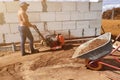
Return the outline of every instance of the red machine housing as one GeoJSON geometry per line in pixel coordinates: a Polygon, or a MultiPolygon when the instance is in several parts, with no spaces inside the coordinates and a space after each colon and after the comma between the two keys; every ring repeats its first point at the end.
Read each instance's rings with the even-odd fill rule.
{"type": "Polygon", "coordinates": [[[50,45],[51,50],[61,49],[63,47],[64,43],[64,38],[62,34],[56,34],[52,35],[48,35],[46,38],[46,42],[49,47],[50,45]]]}

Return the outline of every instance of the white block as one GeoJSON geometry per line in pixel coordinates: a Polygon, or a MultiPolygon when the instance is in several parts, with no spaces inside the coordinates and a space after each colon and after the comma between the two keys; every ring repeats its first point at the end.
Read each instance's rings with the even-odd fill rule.
{"type": "Polygon", "coordinates": [[[47,25],[48,30],[62,30],[62,22],[48,22],[47,25]]]}
{"type": "Polygon", "coordinates": [[[102,24],[101,21],[102,20],[93,20],[95,21],[90,21],[90,28],[100,28],[102,24]]]}
{"type": "Polygon", "coordinates": [[[60,30],[56,31],[57,35],[59,33],[63,35],[64,38],[68,39],[69,37],[68,30],[60,30]]]}
{"type": "Polygon", "coordinates": [[[64,21],[63,24],[63,30],[75,29],[76,27],[76,22],[74,21],[64,21]]]}
{"type": "Polygon", "coordinates": [[[5,2],[7,12],[17,12],[19,9],[19,2],[17,1],[13,1],[11,2],[5,2]]]}
{"type": "Polygon", "coordinates": [[[96,32],[96,36],[101,35],[101,28],[95,28],[97,29],[96,32]]]}
{"type": "Polygon", "coordinates": [[[100,19],[101,21],[102,17],[102,12],[101,11],[97,11],[96,13],[97,15],[97,19],[100,19]]]}
{"type": "Polygon", "coordinates": [[[5,33],[9,34],[10,33],[10,29],[9,24],[3,24],[5,25],[0,25],[0,32],[1,34],[5,33]]]}
{"type": "Polygon", "coordinates": [[[77,29],[80,28],[84,28],[84,29],[89,27],[89,21],[77,21],[77,29]]]}
{"type": "Polygon", "coordinates": [[[99,2],[103,2],[103,0],[98,0],[99,2]]]}
{"type": "Polygon", "coordinates": [[[75,30],[70,30],[71,36],[71,38],[75,38],[82,37],[82,29],[77,29],[75,30]]]}
{"type": "MultiPolygon", "coordinates": [[[[41,38],[37,32],[31,27],[30,29],[35,41],[39,40],[41,38]]],[[[43,25],[45,24],[41,23],[33,23],[36,25],[40,32],[41,34],[44,30],[44,26],[43,25]]]]}
{"type": "Polygon", "coordinates": [[[30,1],[32,2],[26,2],[31,5],[28,7],[28,12],[38,12],[42,11],[42,5],[40,1],[30,1]]]}
{"type": "Polygon", "coordinates": [[[39,39],[39,42],[41,37],[35,32],[32,32],[32,33],[34,40],[34,41],[38,41],[39,39]]]}
{"type": "Polygon", "coordinates": [[[74,2],[62,2],[62,9],[63,13],[65,11],[76,11],[76,3],[74,2]]]}
{"type": "Polygon", "coordinates": [[[56,12],[56,21],[63,21],[70,20],[70,13],[68,12],[56,12]]]}
{"type": "Polygon", "coordinates": [[[101,11],[102,11],[102,2],[91,2],[90,6],[90,10],[94,11],[92,10],[101,11]]]}
{"type": "Polygon", "coordinates": [[[18,33],[19,32],[18,28],[19,24],[10,24],[10,29],[11,33],[18,33]]]}
{"type": "Polygon", "coordinates": [[[71,12],[71,20],[87,20],[96,19],[100,16],[96,16],[99,15],[97,13],[99,12],[82,12],[76,11],[78,12],[71,12]]]}
{"type": "Polygon", "coordinates": [[[89,2],[77,2],[77,10],[81,12],[88,12],[89,10],[89,2]]]}
{"type": "MultiPolygon", "coordinates": [[[[46,31],[42,31],[41,34],[45,37],[48,35],[53,34],[57,31],[52,30],[48,30],[46,31]]],[[[42,39],[41,36],[40,38],[42,39]]]]}
{"type": "MultiPolygon", "coordinates": [[[[32,34],[34,39],[34,41],[37,41],[42,39],[41,36],[33,28],[30,28],[32,34]]],[[[40,31],[40,29],[39,30],[41,34],[44,36],[45,35],[43,32],[43,31],[40,31]]],[[[29,41],[27,37],[27,41],[29,41]]],[[[39,28],[39,27],[38,27],[39,28]]]]}
{"type": "Polygon", "coordinates": [[[70,13],[70,20],[79,20],[79,16],[80,12],[78,11],[73,11],[71,12],[70,13]]]}
{"type": "Polygon", "coordinates": [[[30,22],[40,22],[40,13],[28,13],[28,17],[30,22]]]}
{"type": "Polygon", "coordinates": [[[96,36],[95,35],[95,28],[85,28],[84,31],[84,37],[96,36]]]}
{"type": "Polygon", "coordinates": [[[42,22],[38,22],[40,23],[32,23],[36,25],[39,30],[40,31],[44,31],[44,23],[42,22]]]}
{"type": "Polygon", "coordinates": [[[62,7],[61,2],[46,2],[47,6],[47,11],[50,12],[48,11],[57,12],[62,10],[62,7]]]}
{"type": "Polygon", "coordinates": [[[43,21],[55,21],[55,12],[44,12],[40,13],[40,20],[43,21]]]}
{"type": "Polygon", "coordinates": [[[20,42],[20,34],[19,33],[15,33],[13,34],[6,34],[5,37],[5,42],[8,43],[16,42],[20,42]]]}
{"type": "Polygon", "coordinates": [[[4,4],[4,2],[0,2],[0,12],[6,12],[5,2],[4,4]]]}
{"type": "Polygon", "coordinates": [[[81,12],[77,11],[75,12],[71,12],[70,14],[71,20],[90,20],[97,19],[101,19],[101,12],[96,12],[98,11],[94,12],[96,11],[91,12],[93,11],[89,12],[81,12]]]}
{"type": "Polygon", "coordinates": [[[5,42],[3,40],[3,34],[0,34],[0,43],[1,43],[5,42]]]}
{"type": "Polygon", "coordinates": [[[18,18],[17,13],[5,13],[5,22],[8,23],[18,23],[18,18]]]}
{"type": "Polygon", "coordinates": [[[87,12],[83,14],[83,19],[89,20],[93,19],[97,19],[99,17],[97,13],[98,12],[87,12]]]}

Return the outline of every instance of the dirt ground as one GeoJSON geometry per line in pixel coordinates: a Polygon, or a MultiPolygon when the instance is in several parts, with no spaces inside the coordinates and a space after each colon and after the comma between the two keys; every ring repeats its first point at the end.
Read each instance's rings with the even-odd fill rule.
{"type": "MultiPolygon", "coordinates": [[[[39,48],[40,52],[35,54],[29,54],[25,56],[21,56],[21,55],[20,51],[12,52],[13,51],[8,51],[0,52],[0,60],[0,80],[120,80],[120,71],[107,67],[104,66],[102,70],[98,71],[91,70],[86,68],[84,62],[85,62],[84,59],[76,58],[73,59],[72,56],[73,55],[75,50],[80,44],[75,45],[71,44],[67,45],[66,45],[64,49],[55,51],[50,51],[48,47],[41,47],[39,48]]],[[[115,63],[110,61],[113,61],[112,58],[109,57],[105,59],[108,62],[115,63]]],[[[120,52],[116,52],[117,56],[120,56],[120,52]]],[[[119,63],[117,66],[119,66],[120,67],[119,63]]]]}

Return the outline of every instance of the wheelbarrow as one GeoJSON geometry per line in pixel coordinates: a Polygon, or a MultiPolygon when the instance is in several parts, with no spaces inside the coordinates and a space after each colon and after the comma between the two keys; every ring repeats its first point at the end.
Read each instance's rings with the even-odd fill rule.
{"type": "Polygon", "coordinates": [[[120,70],[120,68],[116,66],[114,66],[110,64],[103,61],[102,62],[103,57],[107,56],[108,55],[112,56],[114,60],[120,63],[120,61],[118,57],[111,54],[114,53],[116,51],[117,51],[118,48],[120,48],[120,46],[114,49],[113,50],[111,38],[111,33],[106,33],[97,37],[82,44],[76,49],[72,57],[73,58],[81,58],[85,59],[85,66],[90,69],[94,70],[98,70],[102,69],[103,65],[110,67],[115,69],[120,70]],[[86,48],[90,44],[97,39],[103,39],[107,41],[103,44],[102,44],[99,46],[85,52],[80,54],[80,52],[86,48]]]}

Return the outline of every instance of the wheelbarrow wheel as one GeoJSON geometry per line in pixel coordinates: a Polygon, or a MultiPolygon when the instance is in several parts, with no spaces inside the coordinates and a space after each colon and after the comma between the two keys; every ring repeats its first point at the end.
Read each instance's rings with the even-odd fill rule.
{"type": "Polygon", "coordinates": [[[98,61],[92,62],[92,60],[86,59],[85,61],[86,67],[92,70],[96,70],[96,71],[101,69],[102,67],[102,63],[101,65],[98,61]]]}

